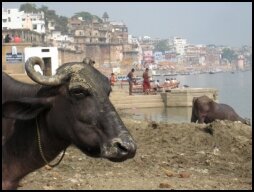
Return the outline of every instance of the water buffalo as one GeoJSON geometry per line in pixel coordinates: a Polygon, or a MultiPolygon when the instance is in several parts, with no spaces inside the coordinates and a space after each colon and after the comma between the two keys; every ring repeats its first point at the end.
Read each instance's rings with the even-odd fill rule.
{"type": "Polygon", "coordinates": [[[224,104],[219,104],[214,101],[208,97],[204,95],[205,96],[198,97],[194,97],[193,100],[192,113],[191,122],[196,122],[198,119],[198,123],[210,123],[214,121],[216,119],[223,120],[240,121],[245,124],[250,125],[250,121],[246,119],[241,118],[234,110],[233,108],[228,105],[224,104]]]}
{"type": "Polygon", "coordinates": [[[34,85],[19,82],[2,72],[2,155],[2,189],[16,189],[20,180],[26,175],[35,170],[42,167],[52,160],[70,145],[74,145],[87,155],[93,157],[102,157],[114,162],[120,162],[130,158],[133,158],[136,152],[136,144],[109,99],[111,88],[107,77],[100,73],[97,69],[93,67],[93,61],[87,58],[82,62],[74,62],[64,64],[58,68],[55,76],[44,76],[34,70],[34,65],[37,64],[44,68],[44,62],[38,57],[31,57],[25,64],[25,68],[28,75],[32,80],[38,83],[34,85]]]}

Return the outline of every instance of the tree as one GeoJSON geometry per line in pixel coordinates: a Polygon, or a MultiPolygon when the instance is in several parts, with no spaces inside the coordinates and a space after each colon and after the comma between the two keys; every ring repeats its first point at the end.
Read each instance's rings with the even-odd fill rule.
{"type": "Polygon", "coordinates": [[[43,5],[42,4],[41,8],[38,9],[38,10],[43,12],[44,13],[45,21],[45,26],[47,30],[48,28],[48,18],[47,17],[48,7],[43,5]]]}
{"type": "Polygon", "coordinates": [[[41,8],[37,9],[40,11],[43,11],[45,16],[45,25],[48,26],[48,22],[51,20],[52,20],[56,23],[55,27],[57,31],[58,30],[64,33],[67,33],[68,31],[67,25],[68,23],[68,18],[63,16],[58,16],[55,12],[55,10],[49,10],[47,6],[42,5],[41,8]]]}
{"type": "Polygon", "coordinates": [[[45,12],[43,13],[47,13],[48,9],[48,7],[43,5],[42,5],[40,9],[39,7],[39,10],[45,12]]]}
{"type": "Polygon", "coordinates": [[[168,42],[168,40],[162,40],[158,41],[157,43],[155,43],[154,47],[154,51],[157,51],[164,52],[170,49],[168,42]]]}
{"type": "Polygon", "coordinates": [[[92,21],[93,17],[94,18],[98,19],[99,22],[102,22],[102,19],[95,15],[93,15],[88,12],[79,12],[74,14],[76,15],[74,16],[81,17],[83,18],[81,19],[88,21],[92,21]]]}
{"type": "Polygon", "coordinates": [[[64,33],[68,33],[68,27],[67,26],[68,22],[68,18],[63,16],[59,16],[57,19],[57,26],[60,28],[58,29],[64,33]]]}
{"type": "Polygon", "coordinates": [[[25,4],[21,4],[19,10],[20,11],[24,11],[26,13],[33,13],[31,12],[36,13],[38,12],[38,11],[35,4],[27,3],[25,4]]]}
{"type": "Polygon", "coordinates": [[[224,48],[222,51],[222,59],[227,59],[230,63],[230,65],[232,61],[236,59],[237,59],[237,55],[234,50],[228,48],[224,48]]]}

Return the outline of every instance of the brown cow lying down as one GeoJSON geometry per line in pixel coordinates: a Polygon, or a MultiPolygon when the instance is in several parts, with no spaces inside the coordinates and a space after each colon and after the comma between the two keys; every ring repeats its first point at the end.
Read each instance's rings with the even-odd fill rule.
{"type": "Polygon", "coordinates": [[[219,104],[214,101],[208,97],[204,95],[205,96],[198,97],[194,97],[193,100],[192,113],[191,122],[196,122],[198,119],[198,123],[210,123],[217,119],[222,120],[240,121],[245,124],[250,125],[250,120],[244,119],[239,116],[234,110],[233,108],[228,105],[224,104],[219,104]]]}

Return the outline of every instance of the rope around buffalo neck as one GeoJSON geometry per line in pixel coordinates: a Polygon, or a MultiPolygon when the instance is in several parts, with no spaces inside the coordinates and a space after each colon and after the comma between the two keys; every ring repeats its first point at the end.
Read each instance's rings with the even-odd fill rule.
{"type": "Polygon", "coordinates": [[[49,166],[53,168],[54,167],[58,165],[62,160],[65,154],[66,148],[65,148],[61,157],[58,162],[52,165],[47,161],[42,150],[42,148],[40,136],[38,124],[37,120],[37,116],[36,118],[37,133],[38,137],[38,143],[40,154],[45,163],[49,166]]]}

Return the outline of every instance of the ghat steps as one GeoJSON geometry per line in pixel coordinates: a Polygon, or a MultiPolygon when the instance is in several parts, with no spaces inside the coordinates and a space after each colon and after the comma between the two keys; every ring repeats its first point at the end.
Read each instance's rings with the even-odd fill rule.
{"type": "Polygon", "coordinates": [[[129,95],[127,91],[114,91],[114,89],[112,93],[111,91],[110,99],[112,103],[115,107],[119,109],[128,108],[139,108],[158,107],[164,107],[164,103],[162,99],[160,94],[154,95],[139,95],[137,94],[129,95]]]}

